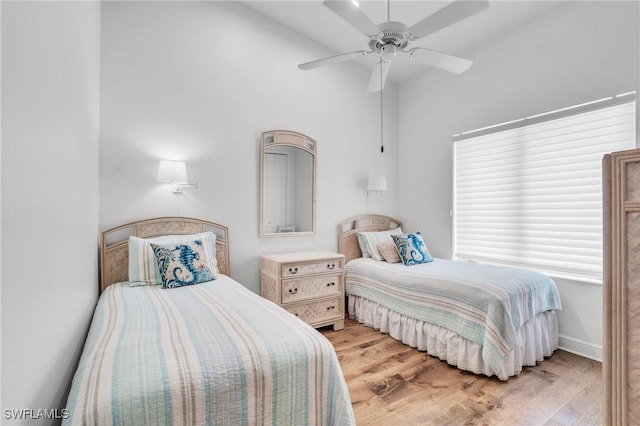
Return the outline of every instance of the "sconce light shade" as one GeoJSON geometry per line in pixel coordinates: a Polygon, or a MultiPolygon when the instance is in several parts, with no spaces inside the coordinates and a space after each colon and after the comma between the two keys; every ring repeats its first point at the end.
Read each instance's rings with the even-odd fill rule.
{"type": "Polygon", "coordinates": [[[182,193],[182,188],[186,186],[189,187],[193,187],[197,188],[197,183],[188,183],[188,180],[185,162],[161,160],[159,166],[156,181],[162,183],[171,183],[174,187],[174,193],[182,193]]]}
{"type": "Polygon", "coordinates": [[[186,168],[186,163],[177,161],[168,161],[164,160],[160,162],[157,177],[157,182],[166,183],[188,183],[186,168]]]}
{"type": "Polygon", "coordinates": [[[387,190],[387,186],[386,177],[384,176],[376,176],[374,177],[370,177],[368,180],[367,190],[369,191],[373,191],[382,192],[387,190]]]}
{"type": "Polygon", "coordinates": [[[372,192],[378,193],[382,192],[387,191],[387,184],[385,176],[370,176],[367,183],[366,196],[367,196],[372,192]]]}

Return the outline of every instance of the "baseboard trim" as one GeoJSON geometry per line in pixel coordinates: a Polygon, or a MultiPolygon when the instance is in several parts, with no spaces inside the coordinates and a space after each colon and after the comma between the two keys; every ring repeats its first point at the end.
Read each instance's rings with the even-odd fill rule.
{"type": "Polygon", "coordinates": [[[559,348],[566,351],[594,360],[602,362],[603,358],[603,350],[602,346],[597,345],[578,339],[562,335],[559,335],[559,348]]]}

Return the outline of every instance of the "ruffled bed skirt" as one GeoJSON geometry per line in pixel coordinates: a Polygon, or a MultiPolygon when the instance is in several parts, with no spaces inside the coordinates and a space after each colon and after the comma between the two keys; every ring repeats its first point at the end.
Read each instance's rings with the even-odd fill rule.
{"type": "Polygon", "coordinates": [[[503,366],[497,373],[492,371],[482,358],[482,346],[475,343],[446,328],[409,317],[391,310],[367,299],[358,296],[348,295],[348,311],[350,317],[367,326],[378,330],[405,344],[438,358],[460,369],[490,376],[496,375],[500,380],[505,380],[521,372],[523,366],[531,366],[551,355],[558,346],[558,332],[555,311],[545,312],[526,322],[517,332],[519,345],[506,355],[503,366]]]}

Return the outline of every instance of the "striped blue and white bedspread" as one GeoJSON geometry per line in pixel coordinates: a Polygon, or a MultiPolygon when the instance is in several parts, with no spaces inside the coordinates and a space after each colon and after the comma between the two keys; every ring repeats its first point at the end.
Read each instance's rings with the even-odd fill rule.
{"type": "Polygon", "coordinates": [[[354,259],[347,264],[345,270],[347,294],[363,297],[406,316],[447,328],[475,343],[483,346],[482,358],[497,375],[505,356],[517,345],[516,331],[526,322],[542,312],[561,309],[560,297],[555,283],[546,275],[525,269],[438,259],[421,265],[405,266],[401,263],[391,264],[370,259],[354,259]]]}
{"type": "Polygon", "coordinates": [[[333,346],[320,333],[283,309],[253,293],[227,276],[220,275],[217,280],[192,286],[163,290],[160,286],[130,287],[126,284],[112,284],[101,294],[68,399],[69,424],[98,425],[124,424],[135,425],[204,425],[213,424],[236,425],[260,424],[303,425],[328,425],[355,424],[347,388],[333,346]]]}

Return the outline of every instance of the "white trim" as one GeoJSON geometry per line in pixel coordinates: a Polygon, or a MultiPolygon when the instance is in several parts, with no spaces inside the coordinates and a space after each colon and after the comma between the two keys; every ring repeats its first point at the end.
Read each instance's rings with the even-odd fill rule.
{"type": "Polygon", "coordinates": [[[562,335],[559,335],[559,349],[585,357],[602,363],[603,357],[603,349],[601,345],[597,345],[578,339],[562,335]]]}

